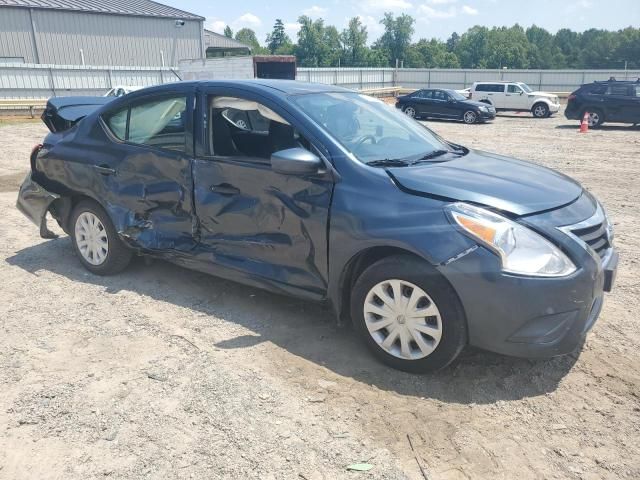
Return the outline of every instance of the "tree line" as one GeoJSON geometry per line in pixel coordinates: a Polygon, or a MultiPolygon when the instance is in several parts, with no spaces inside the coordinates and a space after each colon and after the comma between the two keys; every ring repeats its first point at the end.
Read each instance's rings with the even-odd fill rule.
{"type": "Polygon", "coordinates": [[[640,28],[630,27],[616,31],[593,29],[578,33],[564,27],[554,34],[534,24],[526,29],[517,24],[510,27],[493,27],[475,26],[460,34],[455,32],[446,40],[420,38],[416,43],[412,41],[415,30],[415,19],[407,14],[396,16],[386,12],[380,22],[384,29],[383,34],[370,45],[367,28],[358,17],[351,18],[346,28],[340,31],[334,25],[327,25],[322,18],[314,20],[305,15],[298,17],[299,29],[296,43],[287,35],[282,19],[276,19],[272,32],[267,35],[264,46],[260,44],[254,31],[249,28],[243,28],[234,33],[228,25],[223,34],[251,46],[254,54],[296,55],[299,67],[393,67],[397,63],[407,68],[472,68],[557,69],[567,68],[584,69],[622,69],[626,66],[630,69],[640,68],[640,28]]]}

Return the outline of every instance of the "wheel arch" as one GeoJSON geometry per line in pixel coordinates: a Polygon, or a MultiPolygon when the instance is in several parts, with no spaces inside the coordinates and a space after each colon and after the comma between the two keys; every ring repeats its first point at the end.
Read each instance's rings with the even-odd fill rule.
{"type": "Polygon", "coordinates": [[[358,278],[369,266],[382,259],[395,255],[402,255],[414,257],[416,260],[423,261],[434,267],[433,263],[424,257],[404,248],[395,246],[384,246],[373,246],[363,249],[352,256],[343,268],[339,278],[339,284],[337,292],[338,297],[332,302],[336,311],[337,317],[340,321],[350,322],[349,308],[351,299],[352,288],[358,278]]]}

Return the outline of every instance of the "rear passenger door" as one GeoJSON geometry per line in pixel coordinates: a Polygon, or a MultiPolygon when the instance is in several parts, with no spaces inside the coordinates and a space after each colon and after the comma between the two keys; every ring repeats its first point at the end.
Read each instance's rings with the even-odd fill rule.
{"type": "Polygon", "coordinates": [[[635,83],[637,84],[631,86],[631,90],[632,96],[630,100],[629,107],[629,122],[636,123],[640,124],[640,83],[635,83]]]}
{"type": "Polygon", "coordinates": [[[616,84],[612,83],[609,84],[605,93],[605,104],[606,110],[605,117],[606,121],[621,122],[632,121],[631,104],[632,106],[632,87],[628,84],[616,84]]]}
{"type": "Polygon", "coordinates": [[[94,191],[104,190],[100,194],[109,210],[118,213],[117,217],[127,219],[122,225],[115,225],[118,231],[145,249],[153,250],[188,249],[193,248],[192,168],[192,129],[193,94],[169,94],[144,96],[125,106],[102,116],[105,132],[111,141],[105,142],[95,163],[94,191]]]}
{"type": "Polygon", "coordinates": [[[431,97],[432,91],[430,90],[421,90],[416,92],[412,95],[412,99],[415,105],[417,116],[429,116],[433,113],[431,97]]]}

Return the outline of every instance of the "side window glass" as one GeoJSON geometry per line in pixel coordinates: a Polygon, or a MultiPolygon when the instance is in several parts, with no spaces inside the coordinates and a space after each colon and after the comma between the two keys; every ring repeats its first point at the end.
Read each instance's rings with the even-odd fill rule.
{"type": "Polygon", "coordinates": [[[635,85],[634,88],[635,97],[640,98],[640,85],[635,85]]]}
{"type": "Polygon", "coordinates": [[[595,95],[600,95],[605,94],[606,90],[606,86],[602,85],[598,85],[594,87],[588,92],[588,94],[595,95]]]}
{"type": "Polygon", "coordinates": [[[186,137],[185,121],[186,117],[186,97],[174,97],[156,100],[132,107],[129,122],[128,136],[127,140],[132,143],[183,152],[185,151],[186,137]]]}
{"type": "Polygon", "coordinates": [[[505,86],[502,84],[496,84],[492,85],[493,88],[493,92],[500,93],[504,93],[505,89],[505,86]]]}
{"type": "Polygon", "coordinates": [[[233,97],[209,97],[209,134],[210,150],[214,156],[241,157],[249,161],[268,163],[273,153],[278,151],[296,147],[311,149],[311,144],[302,137],[297,130],[278,114],[266,106],[254,101],[233,97]]]}
{"type": "Polygon", "coordinates": [[[120,140],[125,140],[128,111],[128,107],[108,115],[105,119],[106,124],[113,135],[120,140]]]}
{"type": "Polygon", "coordinates": [[[607,95],[618,96],[627,96],[628,94],[628,89],[627,85],[609,85],[606,92],[607,95]]]}
{"type": "Polygon", "coordinates": [[[447,96],[445,92],[438,90],[437,90],[433,92],[433,96],[434,100],[445,101],[447,100],[447,96]]]}
{"type": "Polygon", "coordinates": [[[508,93],[520,93],[522,90],[516,85],[508,85],[507,90],[508,93]]]}

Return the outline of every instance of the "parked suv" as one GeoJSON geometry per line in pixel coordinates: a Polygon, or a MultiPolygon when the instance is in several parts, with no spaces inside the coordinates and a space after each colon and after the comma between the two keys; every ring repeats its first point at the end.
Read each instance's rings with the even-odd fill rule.
{"type": "Polygon", "coordinates": [[[568,102],[564,117],[571,120],[582,120],[586,111],[589,115],[588,120],[589,126],[597,128],[602,125],[605,121],[636,124],[640,123],[640,79],[633,81],[618,81],[612,79],[602,82],[598,81],[583,85],[568,97],[568,102]]]}
{"type": "Polygon", "coordinates": [[[529,111],[537,118],[545,118],[559,111],[560,105],[558,96],[551,93],[537,91],[533,91],[527,84],[520,82],[475,82],[471,89],[471,99],[492,105],[499,111],[529,111]]]}

